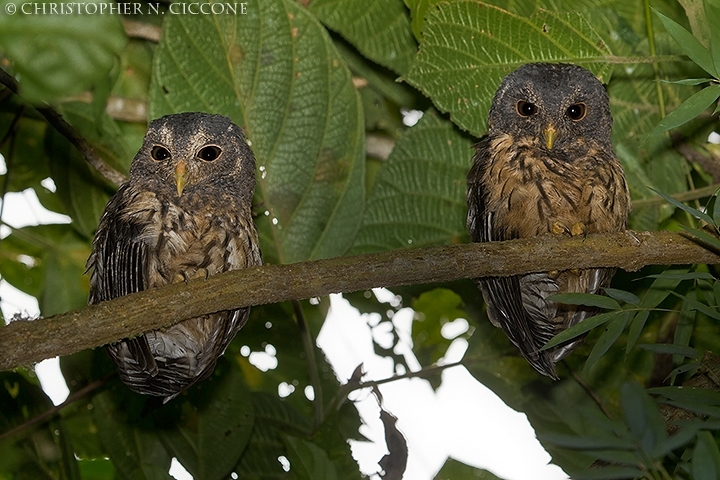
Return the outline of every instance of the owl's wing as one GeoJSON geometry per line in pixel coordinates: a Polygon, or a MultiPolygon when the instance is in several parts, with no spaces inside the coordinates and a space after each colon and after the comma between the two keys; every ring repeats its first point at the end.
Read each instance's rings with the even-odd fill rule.
{"type": "MultiPolygon", "coordinates": [[[[535,291],[531,289],[523,294],[521,287],[521,276],[489,277],[477,281],[486,301],[488,317],[494,325],[501,327],[510,340],[518,347],[525,358],[536,370],[553,378],[558,378],[550,353],[538,350],[554,336],[554,326],[547,321],[547,316],[543,313],[544,305],[535,304],[534,299],[541,300],[558,289],[555,283],[534,282],[535,291]]],[[[475,145],[476,151],[473,165],[468,175],[468,189],[467,198],[468,208],[467,225],[473,242],[485,242],[509,240],[504,232],[498,232],[493,229],[493,213],[487,210],[482,183],[483,173],[489,161],[489,139],[486,135],[475,145]]]]}
{"type": "MultiPolygon", "coordinates": [[[[130,201],[127,182],[118,191],[108,204],[101,218],[93,244],[93,250],[87,262],[87,269],[91,271],[89,304],[94,304],[147,289],[147,246],[142,242],[136,241],[141,227],[127,221],[119,213],[125,210],[130,201]]],[[[138,364],[135,368],[148,371],[152,375],[157,375],[158,368],[145,335],[123,341],[138,364]]],[[[115,347],[109,344],[108,351],[113,355],[115,347]]]]}

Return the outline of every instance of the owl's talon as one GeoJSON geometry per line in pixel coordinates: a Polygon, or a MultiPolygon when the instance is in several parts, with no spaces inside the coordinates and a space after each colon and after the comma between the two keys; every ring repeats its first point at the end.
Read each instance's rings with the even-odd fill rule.
{"type": "Polygon", "coordinates": [[[578,222],[574,224],[573,224],[570,229],[570,235],[574,237],[579,236],[587,237],[587,230],[586,225],[582,222],[578,222]]]}
{"type": "Polygon", "coordinates": [[[562,235],[567,233],[571,233],[570,229],[568,229],[565,225],[561,223],[556,221],[557,222],[553,222],[551,230],[554,235],[562,235]]]}

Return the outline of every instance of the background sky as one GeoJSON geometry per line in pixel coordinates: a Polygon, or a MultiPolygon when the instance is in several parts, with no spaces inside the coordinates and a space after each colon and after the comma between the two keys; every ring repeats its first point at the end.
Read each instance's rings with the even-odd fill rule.
{"type": "MultiPolygon", "coordinates": [[[[442,384],[436,392],[423,379],[405,379],[380,385],[385,409],[398,418],[397,425],[408,441],[409,454],[405,480],[431,480],[449,457],[474,466],[484,468],[507,480],[564,480],[569,477],[558,467],[550,464],[550,456],[539,443],[526,417],[508,407],[492,392],[474,379],[463,366],[449,368],[442,373],[442,384]]],[[[373,327],[381,321],[378,314],[362,315],[339,295],[332,295],[329,315],[317,339],[341,382],[345,383],[359,364],[363,363],[364,381],[387,379],[395,374],[393,361],[373,353],[372,338],[381,343],[391,341],[390,333],[373,327]]],[[[351,442],[352,451],[363,473],[379,480],[379,460],[387,453],[377,399],[367,389],[353,392],[350,397],[358,409],[364,423],[360,431],[370,442],[351,442]]],[[[6,194],[1,222],[16,228],[42,223],[68,223],[70,218],[44,210],[32,190],[6,194]]],[[[36,366],[36,371],[45,391],[56,405],[63,402],[69,393],[56,359],[45,360],[36,366]]],[[[34,316],[39,315],[38,302],[0,279],[0,306],[6,319],[18,311],[34,316]]],[[[401,340],[396,353],[403,354],[413,370],[419,369],[419,364],[412,353],[410,336],[413,311],[407,307],[394,315],[393,323],[398,330],[401,340]]],[[[270,347],[264,352],[250,353],[250,361],[264,371],[275,366],[274,349],[270,347]]],[[[467,347],[467,341],[455,338],[442,361],[447,364],[460,361],[467,347]]],[[[468,324],[465,319],[458,319],[442,328],[447,339],[454,338],[467,330],[468,324]]],[[[398,301],[391,291],[377,288],[374,293],[381,301],[392,303],[398,301]]],[[[179,480],[192,478],[176,461],[169,472],[179,480]]],[[[291,392],[286,385],[280,385],[278,391],[281,396],[292,394],[313,394],[305,391],[291,392]]],[[[0,236],[7,236],[9,228],[3,225],[0,229],[0,236]]],[[[49,178],[43,185],[52,190],[55,186],[49,178]]],[[[0,174],[4,174],[5,164],[0,155],[0,174]]]]}

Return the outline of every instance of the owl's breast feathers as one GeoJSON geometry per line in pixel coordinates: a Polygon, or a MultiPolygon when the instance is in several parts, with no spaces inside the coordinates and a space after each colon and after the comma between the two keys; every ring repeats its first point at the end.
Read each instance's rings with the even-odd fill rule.
{"type": "MultiPolygon", "coordinates": [[[[572,147],[550,151],[528,141],[517,141],[509,134],[501,134],[494,137],[485,137],[477,144],[474,164],[468,176],[468,226],[473,242],[498,241],[538,236],[553,232],[554,223],[569,227],[581,223],[585,233],[612,232],[625,230],[631,203],[621,165],[610,148],[578,139],[572,147]]],[[[595,293],[609,284],[614,272],[610,269],[590,269],[509,277],[483,278],[479,283],[488,307],[488,316],[495,325],[502,328],[510,339],[521,351],[530,364],[543,374],[557,378],[554,363],[578,345],[579,341],[560,346],[552,351],[539,351],[555,334],[595,314],[595,310],[579,306],[560,305],[546,298],[550,295],[563,292],[580,292],[595,293]]]]}
{"type": "Polygon", "coordinates": [[[488,140],[478,149],[477,158],[480,176],[479,181],[484,194],[486,211],[493,213],[493,226],[495,239],[525,238],[550,233],[555,223],[570,227],[579,222],[584,224],[588,233],[621,231],[625,229],[630,200],[621,165],[611,151],[581,139],[576,139],[573,148],[557,151],[550,151],[540,148],[529,140],[516,142],[511,135],[504,134],[488,140]]]}
{"type": "MultiPolygon", "coordinates": [[[[154,287],[261,264],[257,233],[249,212],[224,209],[221,214],[207,202],[196,202],[200,207],[194,208],[191,198],[184,202],[160,201],[152,192],[138,192],[126,184],[113,196],[101,220],[87,267],[92,269],[90,300],[91,304],[154,287]]],[[[108,351],[113,359],[124,382],[138,392],[170,398],[211,373],[218,358],[247,319],[249,311],[245,309],[226,311],[186,320],[166,329],[152,332],[108,346],[108,351]]]]}

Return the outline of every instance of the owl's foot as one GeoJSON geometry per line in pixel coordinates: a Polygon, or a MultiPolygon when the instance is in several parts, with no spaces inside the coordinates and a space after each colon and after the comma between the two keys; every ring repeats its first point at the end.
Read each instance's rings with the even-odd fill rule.
{"type": "Polygon", "coordinates": [[[559,222],[555,221],[557,222],[553,222],[551,230],[554,235],[556,235],[571,234],[571,233],[570,229],[563,224],[559,222]]]}
{"type": "Polygon", "coordinates": [[[184,271],[176,274],[175,278],[173,283],[178,283],[183,282],[187,283],[191,280],[201,278],[205,280],[209,277],[209,271],[205,268],[199,268],[194,272],[190,275],[184,271]]]}
{"type": "Polygon", "coordinates": [[[574,224],[573,224],[570,229],[570,235],[574,237],[579,236],[583,236],[584,239],[587,235],[587,230],[586,225],[582,222],[578,222],[574,224]]]}
{"type": "Polygon", "coordinates": [[[582,222],[578,222],[574,224],[569,228],[561,222],[556,221],[552,223],[551,232],[555,235],[560,235],[567,234],[573,237],[580,236],[586,237],[587,233],[587,229],[586,225],[582,222]]]}

